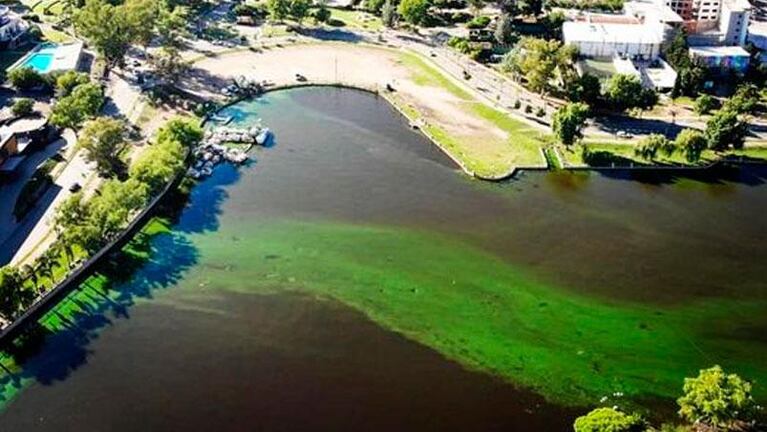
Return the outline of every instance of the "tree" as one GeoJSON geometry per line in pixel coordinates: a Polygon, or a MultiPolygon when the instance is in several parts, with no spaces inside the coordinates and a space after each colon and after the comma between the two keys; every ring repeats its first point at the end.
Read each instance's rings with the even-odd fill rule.
{"type": "Polygon", "coordinates": [[[160,41],[160,45],[167,47],[182,48],[182,42],[181,38],[187,33],[186,27],[188,20],[187,16],[188,14],[187,8],[180,6],[176,6],[172,8],[168,5],[161,5],[158,18],[156,22],[156,28],[160,41]]]}
{"type": "Polygon", "coordinates": [[[496,28],[494,33],[494,37],[497,43],[501,45],[507,45],[512,42],[514,38],[513,25],[512,19],[509,15],[503,14],[499,19],[496,25],[496,28]]]}
{"type": "Polygon", "coordinates": [[[149,187],[136,179],[130,179],[124,182],[112,179],[105,182],[101,188],[98,195],[93,197],[88,204],[88,223],[97,229],[100,238],[109,240],[122,231],[129,219],[130,214],[145,205],[149,196],[149,187]]]}
{"type": "Polygon", "coordinates": [[[189,64],[182,58],[178,49],[173,46],[164,46],[156,53],[152,59],[152,64],[154,69],[158,76],[166,80],[168,83],[175,84],[188,68],[189,64]]]}
{"type": "Polygon", "coordinates": [[[641,417],[631,414],[627,414],[613,408],[598,408],[593,410],[586,415],[579,417],[575,420],[574,427],[575,432],[642,432],[645,428],[645,424],[641,417]]]}
{"type": "Polygon", "coordinates": [[[695,100],[694,111],[700,116],[708,114],[717,107],[717,101],[711,96],[706,94],[702,94],[695,100]]]}
{"type": "Polygon", "coordinates": [[[504,69],[517,73],[523,76],[531,90],[541,92],[549,90],[556,71],[563,75],[568,74],[577,55],[577,49],[571,45],[564,46],[557,40],[547,40],[531,37],[523,37],[504,59],[504,69]]]}
{"type": "Polygon", "coordinates": [[[7,73],[7,78],[13,87],[19,90],[25,91],[40,86],[45,85],[46,82],[42,75],[30,67],[25,66],[13,69],[7,73]]]}
{"type": "Polygon", "coordinates": [[[382,21],[384,25],[388,28],[392,28],[396,25],[397,15],[396,8],[392,0],[386,0],[383,5],[381,12],[382,21]]]}
{"type": "Polygon", "coordinates": [[[664,54],[666,59],[677,72],[677,78],[672,93],[672,97],[677,97],[681,95],[687,95],[694,96],[699,92],[703,85],[706,75],[706,69],[700,64],[692,60],[689,55],[689,48],[686,34],[684,30],[681,30],[676,33],[671,42],[665,50],[664,54]]]}
{"type": "Polygon", "coordinates": [[[118,152],[125,142],[125,127],[123,122],[119,120],[107,117],[101,117],[88,121],[84,126],[79,137],[79,143],[85,151],[86,160],[96,164],[97,170],[102,177],[111,177],[115,175],[120,164],[118,152]]]}
{"type": "Polygon", "coordinates": [[[20,272],[14,267],[8,266],[0,267],[0,312],[5,318],[9,319],[13,318],[15,314],[22,306],[24,297],[23,288],[23,280],[20,272]]]}
{"type": "Polygon", "coordinates": [[[12,113],[16,116],[23,117],[31,115],[34,111],[34,100],[27,98],[20,98],[15,100],[11,108],[12,113]]]}
{"type": "Polygon", "coordinates": [[[157,193],[170,179],[184,168],[184,148],[180,142],[172,140],[166,140],[160,141],[150,146],[134,161],[130,167],[130,176],[147,185],[150,193],[157,193]]]}
{"type": "Polygon", "coordinates": [[[56,126],[66,128],[77,128],[87,119],[97,114],[104,101],[103,91],[99,85],[94,83],[80,84],[73,90],[71,94],[60,99],[54,106],[51,113],[50,122],[56,126]]]}
{"type": "Polygon", "coordinates": [[[583,103],[570,103],[558,109],[553,117],[553,123],[552,127],[554,132],[560,141],[566,145],[570,145],[582,137],[582,131],[589,112],[588,106],[583,103]]]}
{"type": "Polygon", "coordinates": [[[680,407],[679,414],[682,418],[690,422],[701,422],[719,428],[726,428],[738,421],[750,422],[753,418],[756,404],[751,395],[751,384],[735,374],[726,374],[719,365],[707,369],[701,370],[696,378],[685,378],[683,389],[684,395],[676,401],[680,407]]]}
{"type": "Polygon", "coordinates": [[[90,82],[88,75],[84,73],[80,73],[72,70],[73,71],[68,71],[61,74],[56,78],[55,87],[56,94],[59,98],[67,96],[78,86],[82,84],[86,84],[90,82]]]}
{"type": "Polygon", "coordinates": [[[601,84],[598,77],[588,73],[584,73],[571,86],[568,91],[569,100],[574,102],[581,101],[591,106],[595,106],[601,97],[601,84]]]}
{"type": "Polygon", "coordinates": [[[115,6],[103,0],[86,0],[84,7],[75,12],[74,19],[75,28],[78,33],[86,38],[104,60],[108,70],[123,63],[125,55],[135,38],[135,32],[127,15],[125,6],[115,6]]]}
{"type": "Polygon", "coordinates": [[[692,129],[683,129],[677,136],[674,142],[676,148],[683,153],[687,161],[692,163],[699,161],[703,151],[707,148],[707,142],[706,138],[702,132],[692,129]]]}
{"type": "Polygon", "coordinates": [[[158,131],[157,138],[157,142],[172,141],[176,141],[186,148],[190,148],[198,144],[203,136],[203,132],[201,128],[195,120],[177,117],[170,120],[158,131]]]}
{"type": "Polygon", "coordinates": [[[674,147],[665,136],[658,134],[652,134],[643,138],[637,145],[635,149],[635,154],[643,159],[650,161],[654,160],[659,152],[663,152],[669,156],[673,153],[674,147]]]}
{"type": "Polygon", "coordinates": [[[268,10],[270,19],[278,22],[282,21],[287,18],[290,13],[291,5],[290,0],[268,0],[267,5],[267,10],[268,10]]]}
{"type": "Polygon", "coordinates": [[[742,148],[747,131],[747,123],[740,119],[737,112],[729,110],[723,109],[712,116],[707,123],[705,132],[705,136],[708,143],[708,147],[716,151],[724,151],[731,147],[737,149],[742,148]]]}
{"type": "Polygon", "coordinates": [[[330,10],[327,6],[327,2],[323,0],[319,2],[318,7],[312,15],[316,23],[324,23],[328,22],[332,14],[330,10]]]}
{"type": "Polygon", "coordinates": [[[562,27],[566,19],[565,14],[561,11],[552,11],[547,14],[542,21],[545,28],[546,28],[547,34],[549,38],[560,38],[561,34],[562,27]]]}
{"type": "Polygon", "coordinates": [[[658,97],[656,93],[652,90],[643,88],[641,82],[638,77],[632,75],[620,74],[616,74],[611,77],[606,88],[606,96],[611,105],[620,111],[634,108],[649,109],[657,103],[658,97]]]}
{"type": "Polygon", "coordinates": [[[30,264],[25,264],[21,270],[22,278],[26,278],[31,280],[32,284],[35,288],[35,290],[39,290],[38,283],[38,277],[36,269],[30,264]]]}
{"type": "Polygon", "coordinates": [[[126,0],[123,6],[125,10],[126,19],[133,33],[133,41],[146,49],[150,44],[155,35],[155,27],[160,13],[161,5],[159,1],[155,0],[126,0]]]}
{"type": "Polygon", "coordinates": [[[59,241],[65,244],[72,245],[77,245],[86,251],[93,252],[99,249],[103,243],[104,239],[100,237],[99,229],[90,223],[90,207],[83,202],[81,191],[72,195],[60,204],[57,208],[54,217],[54,229],[57,234],[59,241]]]}
{"type": "Polygon", "coordinates": [[[311,5],[311,0],[291,0],[290,5],[290,11],[289,13],[291,18],[296,21],[300,28],[304,19],[308,16],[311,5]]]}
{"type": "Polygon", "coordinates": [[[409,23],[415,25],[422,25],[427,21],[430,4],[430,0],[402,0],[399,5],[397,11],[398,15],[404,19],[409,23]]]}
{"type": "Polygon", "coordinates": [[[760,99],[759,89],[754,84],[746,84],[738,87],[734,95],[726,101],[723,107],[726,110],[730,110],[738,113],[739,114],[753,114],[758,106],[760,99]]]}

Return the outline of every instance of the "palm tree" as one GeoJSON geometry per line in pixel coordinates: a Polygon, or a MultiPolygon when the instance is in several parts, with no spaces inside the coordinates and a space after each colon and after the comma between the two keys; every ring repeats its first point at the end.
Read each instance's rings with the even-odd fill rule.
{"type": "Polygon", "coordinates": [[[50,255],[48,250],[39,257],[37,261],[38,263],[38,270],[41,276],[45,276],[51,281],[51,285],[55,284],[54,283],[53,274],[53,267],[54,265],[52,257],[50,255]]]}
{"type": "Polygon", "coordinates": [[[34,287],[35,291],[39,291],[38,286],[38,278],[36,270],[33,266],[29,264],[25,264],[22,268],[22,273],[24,277],[31,280],[34,287]]]}

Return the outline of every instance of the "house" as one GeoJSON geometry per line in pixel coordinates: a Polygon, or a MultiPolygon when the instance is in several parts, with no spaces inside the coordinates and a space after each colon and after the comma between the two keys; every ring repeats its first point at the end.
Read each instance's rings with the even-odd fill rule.
{"type": "Polygon", "coordinates": [[[8,6],[0,5],[0,49],[13,49],[24,42],[23,38],[30,26],[17,14],[11,11],[8,6]]]}

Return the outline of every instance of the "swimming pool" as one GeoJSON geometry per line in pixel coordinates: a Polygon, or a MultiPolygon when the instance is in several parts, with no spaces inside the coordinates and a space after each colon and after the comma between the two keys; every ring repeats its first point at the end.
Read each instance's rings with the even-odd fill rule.
{"type": "Polygon", "coordinates": [[[40,73],[46,73],[49,69],[53,59],[53,54],[49,53],[41,53],[39,52],[32,55],[25,60],[19,67],[29,67],[35,70],[40,73]]]}
{"type": "Polygon", "coordinates": [[[11,66],[9,70],[22,67],[29,67],[42,74],[58,70],[69,70],[76,69],[82,52],[82,42],[75,43],[58,45],[59,44],[48,43],[39,45],[24,56],[11,66]]]}

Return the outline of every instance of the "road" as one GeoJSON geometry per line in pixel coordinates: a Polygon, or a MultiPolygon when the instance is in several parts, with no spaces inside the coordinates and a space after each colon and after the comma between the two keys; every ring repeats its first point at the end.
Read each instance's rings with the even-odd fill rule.
{"type": "Polygon", "coordinates": [[[65,142],[63,151],[72,154],[65,167],[54,181],[54,185],[42,196],[34,210],[17,225],[14,231],[5,241],[2,248],[4,254],[12,253],[11,264],[20,265],[30,261],[36,257],[43,251],[55,240],[55,236],[50,235],[56,207],[71,195],[70,186],[75,183],[80,183],[85,191],[92,190],[90,186],[93,181],[95,167],[84,159],[83,152],[72,152],[72,147],[76,146],[76,138],[72,131],[65,131],[62,138],[65,142]]]}
{"type": "MultiPolygon", "coordinates": [[[[103,180],[96,175],[95,164],[87,162],[83,151],[73,151],[76,144],[76,137],[73,131],[68,130],[63,133],[64,142],[63,151],[70,154],[66,166],[56,178],[53,185],[41,198],[37,207],[23,221],[15,226],[12,233],[8,234],[2,245],[2,253],[0,253],[0,262],[9,262],[17,266],[32,262],[48,248],[56,239],[52,226],[57,206],[73,194],[69,189],[73,183],[79,183],[86,198],[93,194],[103,180]]],[[[123,118],[132,123],[137,122],[145,103],[138,89],[113,72],[107,87],[107,101],[102,111],[104,115],[123,118]]],[[[160,119],[152,119],[147,126],[153,131],[160,119]]],[[[132,152],[132,158],[145,147],[137,147],[138,151],[132,152]]]]}

